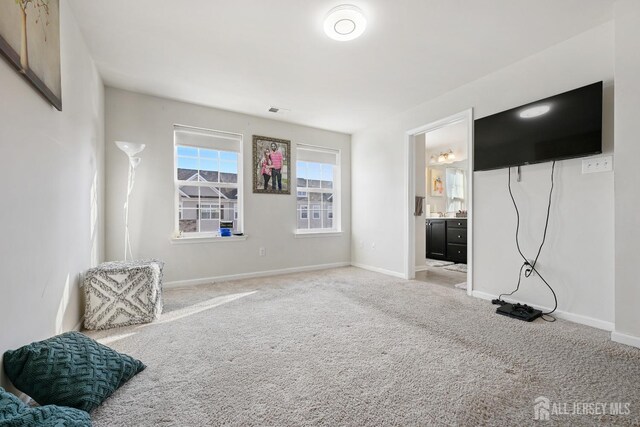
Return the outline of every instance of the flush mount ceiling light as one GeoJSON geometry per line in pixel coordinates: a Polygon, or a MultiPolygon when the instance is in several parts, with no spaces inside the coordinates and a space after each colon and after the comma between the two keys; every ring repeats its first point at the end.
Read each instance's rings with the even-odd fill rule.
{"type": "Polygon", "coordinates": [[[540,116],[547,113],[550,109],[551,107],[548,105],[538,105],[524,110],[519,113],[519,117],[527,119],[528,118],[532,118],[540,116]]]}
{"type": "Polygon", "coordinates": [[[361,9],[353,5],[347,4],[342,4],[330,10],[324,22],[324,30],[327,36],[338,41],[347,41],[352,40],[362,35],[366,28],[366,19],[361,9]]]}

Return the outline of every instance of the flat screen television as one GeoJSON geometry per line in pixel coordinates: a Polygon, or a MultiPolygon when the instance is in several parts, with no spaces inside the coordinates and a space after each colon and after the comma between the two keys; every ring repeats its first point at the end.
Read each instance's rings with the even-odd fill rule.
{"type": "Polygon", "coordinates": [[[474,170],[478,171],[502,168],[579,157],[602,153],[602,101],[603,83],[599,82],[476,120],[474,124],[474,170]]]}

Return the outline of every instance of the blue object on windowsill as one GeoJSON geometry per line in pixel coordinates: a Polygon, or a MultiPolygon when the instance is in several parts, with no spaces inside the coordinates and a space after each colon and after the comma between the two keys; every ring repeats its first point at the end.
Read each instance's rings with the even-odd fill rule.
{"type": "Polygon", "coordinates": [[[220,236],[223,237],[229,237],[232,235],[231,230],[232,229],[226,228],[221,228],[220,231],[220,236]]]}

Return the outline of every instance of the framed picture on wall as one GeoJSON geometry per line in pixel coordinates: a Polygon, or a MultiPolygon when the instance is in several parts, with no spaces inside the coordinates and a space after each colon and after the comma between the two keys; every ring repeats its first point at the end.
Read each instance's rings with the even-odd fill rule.
{"type": "Polygon", "coordinates": [[[290,162],[291,142],[287,140],[255,135],[253,137],[253,193],[281,194],[290,194],[290,162]]]}
{"type": "Polygon", "coordinates": [[[432,167],[431,172],[431,193],[430,191],[431,196],[440,197],[444,196],[444,172],[439,169],[433,169],[432,167]]]}
{"type": "Polygon", "coordinates": [[[0,5],[0,52],[10,65],[14,67],[34,88],[58,110],[62,111],[60,50],[59,0],[1,0],[0,5]]]}

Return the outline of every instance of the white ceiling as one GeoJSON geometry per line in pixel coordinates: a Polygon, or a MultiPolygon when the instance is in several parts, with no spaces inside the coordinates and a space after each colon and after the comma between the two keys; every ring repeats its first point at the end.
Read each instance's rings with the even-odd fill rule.
{"type": "Polygon", "coordinates": [[[221,0],[69,0],[100,72],[107,85],[159,96],[322,128],[350,133],[412,107],[612,19],[612,0],[221,0]],[[326,37],[322,29],[323,16],[333,7],[347,1],[363,9],[368,19],[368,28],[362,38],[349,42],[336,42],[326,37]],[[266,112],[270,105],[291,109],[290,113],[282,115],[266,112]]]}

